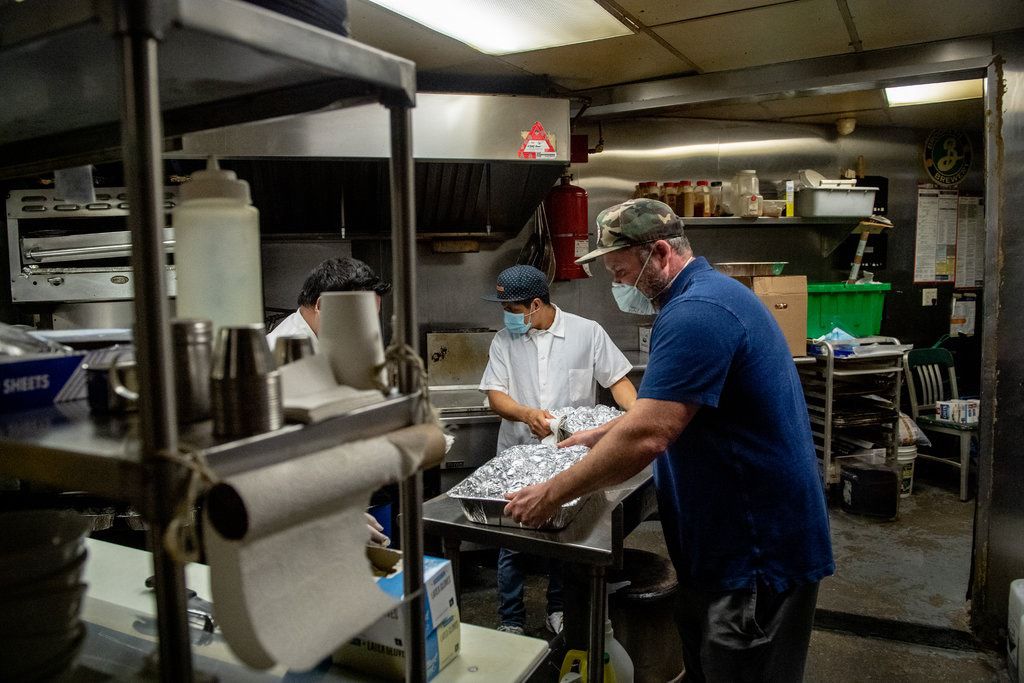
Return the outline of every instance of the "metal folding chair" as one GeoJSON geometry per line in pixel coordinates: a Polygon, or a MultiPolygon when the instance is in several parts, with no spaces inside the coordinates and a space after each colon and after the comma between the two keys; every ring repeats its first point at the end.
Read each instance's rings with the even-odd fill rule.
{"type": "Polygon", "coordinates": [[[970,463],[970,446],[972,438],[977,434],[978,425],[964,425],[938,420],[935,415],[937,411],[936,402],[959,398],[953,356],[947,349],[939,348],[913,349],[907,353],[904,369],[912,416],[923,431],[956,436],[959,441],[959,461],[933,454],[918,453],[918,457],[960,468],[960,500],[967,500],[970,463]]]}

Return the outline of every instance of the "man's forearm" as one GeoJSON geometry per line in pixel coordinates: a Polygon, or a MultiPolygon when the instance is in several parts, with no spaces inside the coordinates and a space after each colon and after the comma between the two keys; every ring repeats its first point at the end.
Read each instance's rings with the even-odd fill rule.
{"type": "Polygon", "coordinates": [[[491,390],[487,392],[489,405],[492,410],[501,417],[510,421],[521,422],[525,421],[525,414],[528,408],[512,399],[508,394],[495,390],[491,390]]]}
{"type": "Polygon", "coordinates": [[[637,399],[637,392],[631,381],[627,377],[623,377],[610,387],[610,391],[617,405],[624,410],[629,410],[633,406],[637,399]]]}
{"type": "Polygon", "coordinates": [[[552,493],[560,505],[583,495],[615,485],[627,480],[639,472],[651,462],[663,451],[667,444],[655,438],[643,438],[629,423],[628,416],[623,416],[610,425],[609,430],[586,456],[577,464],[550,480],[552,493]]]}

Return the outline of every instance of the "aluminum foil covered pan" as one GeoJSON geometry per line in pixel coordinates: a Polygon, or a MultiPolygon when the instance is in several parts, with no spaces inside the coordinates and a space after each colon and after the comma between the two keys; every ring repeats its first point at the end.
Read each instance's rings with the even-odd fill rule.
{"type": "Polygon", "coordinates": [[[598,405],[590,407],[568,407],[556,409],[550,412],[560,419],[558,439],[563,440],[577,432],[596,428],[624,414],[623,412],[615,408],[603,405],[598,405]]]}
{"type": "MultiPolygon", "coordinates": [[[[527,486],[545,482],[582,459],[589,450],[581,446],[563,449],[541,444],[512,446],[480,467],[471,475],[447,492],[450,497],[459,501],[468,520],[480,523],[501,526],[522,526],[502,514],[507,502],[503,496],[527,486]]],[[[580,498],[563,505],[550,521],[538,528],[547,529],[563,529],[585,504],[587,498],[580,498]]]]}

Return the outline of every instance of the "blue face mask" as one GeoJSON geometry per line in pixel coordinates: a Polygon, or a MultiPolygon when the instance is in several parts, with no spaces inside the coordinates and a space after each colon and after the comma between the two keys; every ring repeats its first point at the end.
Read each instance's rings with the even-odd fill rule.
{"type": "Polygon", "coordinates": [[[645,261],[633,285],[612,282],[612,292],[617,304],[621,311],[628,313],[640,315],[653,315],[657,313],[653,301],[641,292],[636,286],[653,254],[653,249],[645,261]]]}
{"type": "MultiPolygon", "coordinates": [[[[526,321],[527,315],[522,313],[516,313],[508,311],[504,311],[504,325],[512,335],[520,335],[525,334],[532,328],[532,323],[526,321]]],[[[534,311],[530,311],[529,316],[532,317],[534,311]]]]}

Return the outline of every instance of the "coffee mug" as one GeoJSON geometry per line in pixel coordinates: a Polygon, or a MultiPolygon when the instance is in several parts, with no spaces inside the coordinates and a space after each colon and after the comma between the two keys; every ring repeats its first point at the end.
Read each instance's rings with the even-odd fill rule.
{"type": "Polygon", "coordinates": [[[136,367],[132,352],[120,352],[108,361],[90,364],[84,367],[86,374],[88,399],[92,412],[99,414],[115,414],[136,411],[139,397],[136,367]]]}

